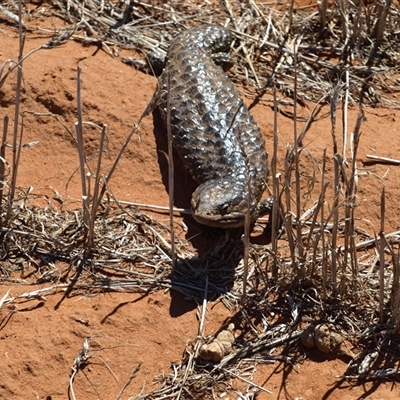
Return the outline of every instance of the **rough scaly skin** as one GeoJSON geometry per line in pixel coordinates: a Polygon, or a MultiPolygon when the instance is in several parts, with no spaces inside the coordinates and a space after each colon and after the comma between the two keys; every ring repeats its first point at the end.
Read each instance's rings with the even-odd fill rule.
{"type": "Polygon", "coordinates": [[[199,185],[193,194],[191,203],[193,216],[199,223],[215,227],[232,228],[243,226],[248,207],[248,193],[250,188],[250,209],[251,223],[257,218],[257,205],[265,188],[268,173],[267,162],[267,155],[259,127],[238,94],[233,84],[220,66],[215,64],[212,56],[228,52],[232,41],[231,32],[226,28],[215,25],[204,25],[179,34],[170,45],[165,68],[159,78],[158,104],[162,118],[167,123],[167,98],[168,74],[170,78],[170,99],[171,125],[174,147],[183,159],[185,165],[199,185]]]}

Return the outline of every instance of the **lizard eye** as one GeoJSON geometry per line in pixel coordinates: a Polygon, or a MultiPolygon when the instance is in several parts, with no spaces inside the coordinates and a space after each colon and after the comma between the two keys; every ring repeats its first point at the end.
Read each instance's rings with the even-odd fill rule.
{"type": "Polygon", "coordinates": [[[226,203],[220,206],[220,214],[223,216],[227,214],[229,209],[229,205],[230,204],[226,203]]]}

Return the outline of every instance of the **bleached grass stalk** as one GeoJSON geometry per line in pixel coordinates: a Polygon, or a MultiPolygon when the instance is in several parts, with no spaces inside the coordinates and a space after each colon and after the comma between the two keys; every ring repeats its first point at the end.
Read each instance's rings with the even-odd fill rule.
{"type": "Polygon", "coordinates": [[[83,141],[83,114],[82,107],[81,86],[81,82],[80,77],[81,73],[81,69],[78,65],[77,70],[77,116],[78,120],[75,124],[80,168],[82,199],[83,216],[84,224],[87,231],[89,224],[89,200],[90,202],[89,193],[87,192],[86,179],[86,160],[83,141]]]}
{"type": "MultiPolygon", "coordinates": [[[[184,385],[183,385],[187,380],[190,374],[193,373],[193,368],[195,364],[194,362],[198,355],[200,348],[201,344],[201,340],[204,334],[207,310],[207,306],[208,290],[209,283],[208,274],[206,276],[204,288],[202,305],[200,315],[199,322],[199,326],[197,339],[192,352],[190,353],[189,358],[183,379],[179,389],[178,396],[177,394],[176,400],[180,399],[184,385]]],[[[209,266],[207,264],[206,268],[209,266]]]]}
{"type": "MultiPolygon", "coordinates": [[[[356,200],[358,176],[356,157],[360,135],[360,130],[363,119],[363,114],[361,109],[352,135],[351,159],[352,157],[350,176],[347,176],[346,169],[346,161],[344,157],[345,147],[344,145],[342,155],[336,154],[335,159],[335,176],[334,229],[332,234],[333,262],[338,260],[336,252],[337,246],[338,203],[340,192],[339,181],[344,181],[345,197],[345,213],[344,244],[343,259],[341,259],[341,265],[336,264],[332,269],[332,274],[333,286],[337,288],[337,267],[341,267],[340,294],[344,294],[347,289],[345,278],[348,272],[347,269],[348,264],[351,264],[352,282],[354,286],[357,281],[358,270],[357,253],[355,242],[354,212],[356,205],[356,200]]],[[[343,130],[347,129],[347,114],[343,109],[343,130]]],[[[348,136],[344,130],[343,135],[343,141],[348,136]]]]}
{"type": "MultiPolygon", "coordinates": [[[[323,300],[326,300],[327,296],[328,269],[328,264],[329,246],[326,245],[325,234],[324,230],[325,224],[325,192],[324,190],[322,202],[321,200],[320,203],[321,210],[320,215],[321,233],[320,231],[321,239],[321,247],[322,263],[321,268],[322,278],[323,300]]],[[[326,149],[324,149],[323,158],[322,174],[321,185],[321,191],[326,189],[329,182],[325,182],[326,160],[326,149]]],[[[317,239],[314,248],[314,264],[317,251],[318,240],[317,239]]]]}
{"type": "Polygon", "coordinates": [[[73,384],[75,377],[79,371],[79,370],[83,369],[90,359],[93,358],[99,359],[109,371],[117,383],[119,382],[118,378],[105,360],[98,356],[94,356],[89,353],[91,340],[92,341],[97,335],[94,336],[90,337],[84,339],[82,347],[78,355],[74,361],[72,368],[72,372],[70,377],[69,386],[69,391],[73,400],[76,400],[75,391],[74,393],[73,384]]]}
{"type": "MultiPolygon", "coordinates": [[[[102,158],[106,133],[106,125],[102,126],[100,137],[96,169],[94,177],[94,184],[92,188],[93,175],[89,170],[86,174],[87,168],[87,161],[84,146],[83,123],[82,95],[81,90],[81,69],[78,65],[77,72],[77,118],[78,120],[75,124],[77,144],[79,160],[79,168],[81,181],[82,201],[84,231],[85,239],[88,238],[87,247],[88,251],[94,248],[94,227],[98,208],[104,193],[100,191],[100,185],[102,158]]],[[[104,183],[103,188],[106,186],[107,182],[104,183]]]]}
{"type": "MultiPolygon", "coordinates": [[[[271,230],[271,248],[273,254],[277,254],[278,244],[277,230],[278,228],[278,213],[280,212],[279,207],[280,202],[279,197],[279,182],[277,174],[278,143],[278,106],[276,94],[276,86],[274,86],[273,97],[274,95],[274,119],[273,130],[274,134],[273,143],[273,151],[271,163],[272,187],[273,200],[273,204],[272,215],[269,216],[272,217],[271,230]]],[[[274,257],[272,263],[272,277],[276,278],[278,274],[278,264],[277,259],[278,258],[274,257]]]]}
{"type": "Polygon", "coordinates": [[[380,226],[379,239],[379,266],[380,264],[379,273],[379,317],[380,323],[384,323],[385,318],[384,311],[385,297],[384,299],[385,287],[384,288],[385,282],[384,278],[385,270],[385,188],[383,188],[381,194],[380,226]]]}
{"type": "Polygon", "coordinates": [[[291,163],[287,155],[285,159],[285,164],[284,169],[285,173],[284,180],[284,191],[286,211],[285,214],[284,223],[286,235],[289,244],[290,256],[291,258],[293,275],[297,277],[298,269],[296,251],[296,247],[295,240],[293,232],[293,214],[291,210],[292,206],[291,195],[291,163]]]}
{"type": "MultiPolygon", "coordinates": [[[[199,326],[198,333],[199,337],[204,337],[207,309],[208,300],[207,302],[208,295],[208,291],[209,281],[208,274],[207,272],[206,276],[204,288],[202,305],[200,315],[199,322],[199,326]]],[[[198,357],[198,353],[199,347],[197,347],[195,353],[194,351],[195,357],[198,357]]],[[[206,267],[208,268],[208,264],[206,267]]]]}
{"type": "Polygon", "coordinates": [[[341,18],[342,24],[341,23],[342,29],[342,36],[343,40],[347,41],[349,34],[349,25],[347,8],[346,4],[347,0],[334,0],[334,4],[335,4],[339,12],[341,18]]]}
{"type": "Polygon", "coordinates": [[[21,22],[20,17],[16,15],[2,6],[0,4],[0,12],[4,14],[5,16],[13,21],[18,24],[21,22]]]}
{"type": "Polygon", "coordinates": [[[337,278],[338,262],[338,258],[336,249],[338,248],[338,239],[339,217],[339,208],[340,186],[340,164],[339,166],[340,160],[337,156],[334,159],[334,189],[333,212],[333,217],[332,240],[332,250],[331,257],[332,255],[331,274],[331,285],[336,295],[337,287],[337,278]]]}
{"type": "MultiPolygon", "coordinates": [[[[293,18],[294,4],[294,0],[291,0],[289,8],[289,22],[287,28],[287,33],[291,32],[293,23],[293,18]]],[[[295,85],[296,87],[296,82],[295,85]]]]}
{"type": "Polygon", "coordinates": [[[355,240],[356,236],[355,231],[355,211],[357,204],[358,180],[357,154],[361,133],[361,126],[364,119],[364,114],[360,105],[360,110],[357,119],[356,124],[351,137],[351,155],[352,159],[351,168],[351,173],[349,181],[349,198],[346,202],[346,213],[349,217],[348,221],[346,219],[345,223],[348,223],[349,233],[349,252],[352,269],[352,281],[354,285],[356,284],[359,271],[358,270],[358,262],[356,245],[355,240]]]}
{"type": "Polygon", "coordinates": [[[357,7],[357,10],[356,15],[353,22],[352,43],[352,47],[356,47],[358,50],[362,44],[361,41],[361,35],[362,35],[365,18],[365,16],[363,12],[364,7],[363,6],[363,1],[360,1],[357,7]]]}
{"type": "Polygon", "coordinates": [[[307,247],[311,245],[311,238],[313,234],[317,219],[321,215],[320,219],[321,223],[320,228],[314,239],[314,243],[312,247],[312,260],[313,258],[312,266],[310,271],[310,275],[312,278],[315,274],[317,266],[317,256],[320,248],[319,244],[320,240],[322,241],[321,252],[323,256],[322,262],[323,262],[322,270],[324,285],[325,290],[326,288],[326,280],[324,282],[324,274],[326,279],[326,269],[324,272],[324,264],[326,266],[325,247],[325,233],[324,228],[327,222],[324,219],[324,210],[325,196],[329,181],[325,182],[325,165],[326,163],[325,158],[326,150],[324,150],[323,171],[321,179],[321,186],[320,193],[316,209],[315,209],[312,221],[311,223],[309,235],[305,241],[307,247]]]}
{"type": "Polygon", "coordinates": [[[367,154],[365,157],[368,159],[370,159],[374,160],[378,162],[385,163],[385,164],[387,163],[396,165],[400,165],[400,160],[398,159],[389,158],[380,156],[371,155],[367,154]]]}
{"type": "Polygon", "coordinates": [[[98,156],[95,177],[95,181],[93,190],[92,203],[92,207],[90,215],[89,234],[89,248],[92,249],[94,244],[94,226],[99,204],[100,204],[101,200],[99,197],[100,186],[101,166],[105,138],[106,136],[106,125],[103,125],[100,137],[98,156]]]}
{"type": "MultiPolygon", "coordinates": [[[[162,213],[168,213],[169,211],[169,207],[165,206],[160,206],[147,203],[148,204],[122,200],[118,200],[118,203],[125,205],[135,206],[144,209],[162,213]]],[[[183,214],[187,214],[187,215],[191,214],[191,210],[188,208],[182,208],[174,207],[173,211],[175,212],[173,213],[183,214]]],[[[110,197],[109,201],[113,202],[117,201],[111,198],[110,197]]]]}
{"type": "Polygon", "coordinates": [[[338,147],[336,135],[336,131],[337,111],[337,107],[339,99],[340,85],[338,84],[333,88],[331,97],[330,102],[330,113],[331,129],[331,133],[333,149],[333,153],[335,156],[338,151],[338,147]]]}
{"type": "Polygon", "coordinates": [[[392,323],[394,324],[394,328],[393,333],[397,335],[400,333],[400,291],[397,291],[392,307],[393,314],[392,323]]]}
{"type": "MultiPolygon", "coordinates": [[[[326,190],[329,184],[329,181],[325,182],[325,170],[323,169],[321,179],[321,187],[318,200],[315,209],[314,207],[313,215],[309,229],[309,233],[304,241],[304,245],[307,249],[311,244],[312,238],[317,222],[318,217],[320,212],[323,207],[325,200],[325,196],[326,190]]],[[[323,232],[320,227],[320,231],[317,234],[314,240],[315,243],[314,246],[318,246],[319,235],[323,232]]],[[[326,161],[324,158],[323,162],[323,167],[324,169],[326,165],[326,161]]],[[[324,151],[324,157],[326,153],[326,148],[324,151]]],[[[317,250],[317,248],[314,249],[317,250]]]]}
{"type": "Polygon", "coordinates": [[[12,170],[11,181],[8,195],[7,210],[5,221],[7,225],[11,217],[13,203],[15,195],[16,186],[20,156],[23,132],[23,125],[21,125],[20,131],[20,135],[18,134],[19,128],[20,108],[20,104],[22,81],[23,52],[25,40],[26,37],[22,29],[22,1],[19,0],[18,7],[18,12],[19,22],[18,26],[19,30],[19,48],[18,63],[16,88],[14,122],[13,134],[12,149],[13,154],[12,161],[12,170]]]}
{"type": "Polygon", "coordinates": [[[376,33],[376,40],[377,46],[381,46],[380,45],[384,36],[385,29],[388,12],[391,4],[392,0],[385,0],[385,4],[380,4],[380,2],[377,2],[376,7],[377,12],[376,33]]]}
{"type": "Polygon", "coordinates": [[[0,311],[5,301],[8,299],[10,291],[12,290],[10,288],[3,296],[0,300],[0,311]]]}
{"type": "Polygon", "coordinates": [[[348,127],[348,121],[349,89],[349,74],[348,70],[346,70],[345,75],[345,93],[343,105],[343,118],[342,122],[343,126],[343,148],[342,152],[343,162],[346,163],[347,161],[347,149],[348,127]]]}
{"type": "Polygon", "coordinates": [[[71,396],[73,400],[76,400],[75,392],[74,391],[73,384],[75,377],[78,372],[87,362],[90,357],[89,352],[90,342],[90,338],[85,338],[83,342],[83,346],[78,355],[74,361],[74,363],[72,367],[72,371],[69,382],[69,389],[71,396]]]}
{"type": "Polygon", "coordinates": [[[337,293],[337,254],[336,250],[338,242],[338,234],[339,212],[340,180],[339,170],[340,170],[338,155],[338,146],[336,138],[336,128],[337,106],[340,88],[337,85],[333,90],[330,107],[331,127],[331,131],[334,159],[333,157],[334,165],[334,175],[333,196],[332,213],[333,223],[331,245],[331,274],[330,281],[335,296],[337,293]]]}
{"type": "Polygon", "coordinates": [[[299,262],[302,263],[302,253],[301,233],[300,210],[300,185],[299,162],[299,141],[297,135],[297,70],[296,66],[297,52],[297,46],[295,45],[294,53],[293,55],[295,68],[294,100],[293,123],[293,127],[294,143],[292,151],[287,152],[285,159],[284,170],[284,192],[286,204],[286,211],[284,221],[285,230],[289,244],[290,255],[292,263],[292,267],[293,275],[297,277],[302,274],[299,269],[299,262]],[[292,207],[292,198],[291,194],[292,182],[291,183],[293,165],[294,165],[295,175],[295,186],[296,196],[294,200],[296,210],[293,214],[292,207]],[[293,228],[293,217],[295,218],[297,237],[294,233],[293,228]]]}
{"type": "Polygon", "coordinates": [[[128,387],[132,381],[137,375],[137,372],[140,370],[141,364],[140,362],[132,371],[132,372],[127,381],[121,389],[119,393],[116,398],[116,400],[120,400],[121,399],[123,394],[128,387]]]}
{"type": "MultiPolygon", "coordinates": [[[[304,264],[304,250],[302,240],[301,204],[301,194],[300,173],[299,166],[300,150],[297,132],[297,102],[298,104],[297,88],[298,84],[297,83],[298,76],[297,65],[297,50],[298,44],[296,43],[294,47],[294,55],[293,59],[294,69],[294,113],[293,124],[294,146],[295,179],[296,195],[296,213],[295,217],[296,223],[296,251],[298,259],[298,263],[297,264],[299,268],[297,272],[301,277],[305,277],[304,264]]],[[[292,3],[293,6],[293,0],[292,3]]]]}
{"type": "MultiPolygon", "coordinates": [[[[22,120],[21,126],[18,134],[18,123],[19,119],[20,118],[16,117],[17,123],[14,128],[12,151],[13,151],[13,170],[11,180],[9,196],[9,201],[8,206],[9,206],[7,214],[7,222],[11,215],[11,210],[15,196],[16,185],[17,181],[18,171],[20,161],[22,145],[23,131],[24,124],[23,123],[23,117],[22,120]]],[[[18,97],[18,104],[20,100],[18,97]]]]}
{"type": "Polygon", "coordinates": [[[327,0],[323,0],[319,2],[318,3],[318,7],[320,19],[320,27],[321,31],[324,31],[326,27],[327,13],[327,0]]]}
{"type": "Polygon", "coordinates": [[[244,251],[243,252],[243,288],[242,292],[241,301],[242,306],[245,304],[247,283],[249,267],[249,259],[250,237],[250,229],[251,231],[250,217],[251,197],[252,197],[249,168],[247,168],[248,177],[247,198],[247,210],[245,216],[243,240],[244,251]]]}
{"type": "MultiPolygon", "coordinates": [[[[392,248],[391,248],[393,267],[393,281],[391,289],[391,302],[392,318],[392,322],[394,326],[394,334],[400,334],[400,259],[399,248],[396,254],[392,248]]],[[[385,239],[387,241],[386,236],[385,239]]]]}
{"type": "MultiPolygon", "coordinates": [[[[392,313],[392,317],[391,320],[394,327],[394,333],[400,333],[399,329],[400,327],[400,306],[399,273],[400,275],[399,250],[395,253],[393,246],[388,240],[389,236],[393,236],[393,233],[385,234],[385,217],[386,203],[385,188],[383,188],[381,194],[381,225],[379,235],[379,247],[375,237],[375,244],[379,254],[380,261],[387,251],[391,254],[391,258],[393,271],[393,278],[391,282],[391,286],[384,288],[387,292],[390,291],[390,305],[392,313]]],[[[397,239],[395,243],[398,243],[398,233],[395,232],[394,235],[397,239]]],[[[388,263],[384,262],[384,271],[388,263]]],[[[381,267],[379,272],[381,276],[381,267]]],[[[381,293],[379,296],[381,302],[381,293]]],[[[380,278],[380,284],[382,279],[380,278]]]]}
{"type": "Polygon", "coordinates": [[[171,250],[172,269],[174,269],[176,264],[175,234],[174,223],[174,214],[173,210],[174,206],[174,171],[173,148],[173,141],[171,125],[171,116],[170,93],[170,75],[168,72],[167,79],[167,128],[168,150],[168,179],[169,201],[170,232],[171,250]]]}
{"type": "MultiPolygon", "coordinates": [[[[3,215],[3,199],[4,189],[6,184],[5,167],[5,155],[6,143],[8,130],[9,118],[6,114],[3,120],[3,131],[2,140],[0,148],[0,215],[3,215]]],[[[3,223],[2,219],[0,219],[1,225],[3,225],[3,223]]]]}
{"type": "MultiPolygon", "coordinates": [[[[392,259],[393,267],[393,281],[391,289],[391,305],[393,317],[392,322],[395,326],[395,333],[398,334],[400,333],[400,259],[399,248],[396,253],[391,246],[392,259]]],[[[385,240],[387,241],[387,236],[385,236],[385,240]]]]}

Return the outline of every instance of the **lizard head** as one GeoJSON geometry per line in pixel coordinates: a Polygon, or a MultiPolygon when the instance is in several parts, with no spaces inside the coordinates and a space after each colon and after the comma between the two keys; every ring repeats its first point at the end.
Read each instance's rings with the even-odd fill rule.
{"type": "MultiPolygon", "coordinates": [[[[245,222],[245,218],[248,208],[248,202],[247,198],[248,194],[247,186],[247,182],[242,183],[238,183],[236,177],[225,177],[218,179],[210,180],[198,186],[192,195],[191,207],[193,216],[196,221],[207,226],[222,228],[234,228],[243,227],[245,222]]],[[[257,202],[252,198],[250,210],[250,219],[253,223],[257,216],[257,202]]]]}

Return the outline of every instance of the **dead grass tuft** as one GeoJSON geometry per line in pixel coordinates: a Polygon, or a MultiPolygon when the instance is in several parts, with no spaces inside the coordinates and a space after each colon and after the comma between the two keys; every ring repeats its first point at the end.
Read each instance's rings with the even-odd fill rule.
{"type": "Polygon", "coordinates": [[[149,52],[165,53],[170,40],[177,32],[202,23],[216,23],[229,26],[237,37],[233,46],[233,54],[237,61],[231,72],[231,78],[237,83],[261,94],[275,85],[281,94],[280,103],[293,105],[293,93],[295,84],[294,59],[297,51],[297,100],[317,102],[336,86],[347,87],[349,104],[355,104],[362,98],[363,103],[371,105],[398,108],[399,104],[393,95],[398,92],[400,11],[396,2],[372,1],[336,2],[330,7],[325,0],[315,9],[295,10],[291,8],[281,11],[267,3],[261,4],[251,1],[244,3],[234,0],[225,0],[214,4],[174,1],[157,1],[103,2],[91,0],[84,3],[72,0],[53,2],[59,10],[54,13],[68,21],[75,32],[72,37],[80,41],[101,43],[109,53],[113,54],[108,46],[116,45],[134,49],[143,55],[143,59],[128,59],[122,60],[149,71],[144,59],[149,52]]]}

